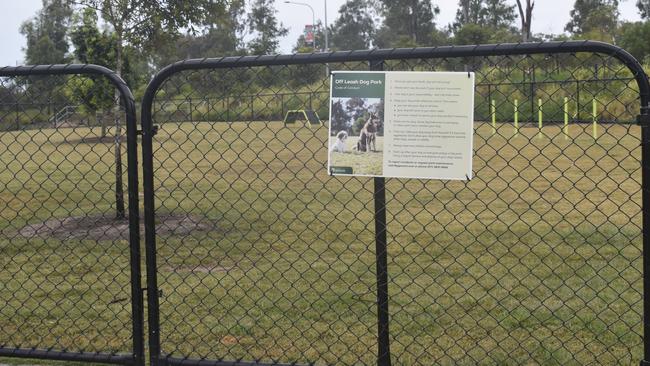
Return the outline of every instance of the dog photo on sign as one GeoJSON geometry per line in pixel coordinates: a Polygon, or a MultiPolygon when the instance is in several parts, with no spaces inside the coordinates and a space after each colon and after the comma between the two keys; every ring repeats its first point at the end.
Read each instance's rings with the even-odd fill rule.
{"type": "Polygon", "coordinates": [[[344,170],[356,175],[382,175],[383,154],[384,98],[340,97],[331,99],[331,110],[329,148],[330,168],[344,170]]]}

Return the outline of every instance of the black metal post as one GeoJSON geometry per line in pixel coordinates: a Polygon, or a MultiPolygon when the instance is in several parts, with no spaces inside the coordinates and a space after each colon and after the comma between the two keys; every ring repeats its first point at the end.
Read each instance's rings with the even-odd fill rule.
{"type": "Polygon", "coordinates": [[[643,244],[643,317],[643,333],[644,357],[639,364],[642,366],[650,366],[650,261],[650,106],[649,102],[650,96],[644,96],[642,93],[641,98],[642,106],[639,121],[641,125],[642,167],[642,216],[643,224],[642,228],[643,244]]]}
{"type": "Polygon", "coordinates": [[[144,365],[145,360],[144,331],[144,301],[141,275],[142,271],[141,264],[140,239],[139,191],[138,154],[137,120],[136,113],[135,101],[124,96],[126,113],[127,151],[128,207],[130,254],[132,310],[133,343],[134,365],[144,365]]]}
{"type": "Polygon", "coordinates": [[[279,119],[281,120],[284,118],[285,114],[284,109],[285,111],[284,100],[284,93],[280,94],[280,102],[281,106],[280,110],[281,110],[279,119]]]}
{"type": "MultiPolygon", "coordinates": [[[[375,240],[376,262],[377,294],[378,328],[378,366],[391,366],[390,350],[389,327],[388,290],[387,238],[386,207],[385,178],[381,177],[374,177],[374,199],[375,221],[375,240]]],[[[383,60],[377,61],[370,61],[370,70],[377,71],[383,70],[383,60]]]]}
{"type": "Polygon", "coordinates": [[[578,81],[576,81],[576,111],[575,120],[576,122],[580,122],[580,82],[578,81]]]}
{"type": "Polygon", "coordinates": [[[536,81],[535,70],[534,64],[530,69],[531,70],[530,87],[530,95],[531,113],[531,117],[530,121],[533,122],[535,121],[535,117],[537,110],[535,100],[536,84],[535,86],[536,81]]]}
{"type": "Polygon", "coordinates": [[[161,80],[154,79],[145,93],[142,104],[141,118],[142,140],[142,158],[144,205],[144,230],[147,284],[148,323],[149,365],[154,366],[161,365],[160,333],[159,296],[157,274],[157,254],[155,230],[154,174],[153,149],[153,139],[154,131],[152,115],[152,106],[157,86],[154,82],[162,83],[161,80]],[[156,87],[151,87],[152,83],[156,87]]]}

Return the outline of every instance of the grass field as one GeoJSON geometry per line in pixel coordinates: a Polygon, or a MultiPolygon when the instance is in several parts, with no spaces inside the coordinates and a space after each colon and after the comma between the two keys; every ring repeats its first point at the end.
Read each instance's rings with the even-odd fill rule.
{"type": "MultiPolygon", "coordinates": [[[[523,126],[516,135],[511,125],[499,125],[495,135],[489,125],[476,123],[474,177],[470,183],[387,179],[391,334],[391,347],[396,365],[508,365],[637,364],[642,352],[640,168],[639,127],[631,125],[601,125],[597,142],[591,137],[591,126],[573,125],[567,140],[558,126],[546,125],[540,138],[536,128],[523,126]]],[[[375,265],[372,178],[330,178],[326,171],[327,128],[291,130],[279,123],[203,123],[163,124],[155,140],[157,212],[185,215],[210,224],[187,235],[166,234],[158,236],[162,349],[173,356],[294,361],[321,364],[373,364],[376,351],[375,265]]],[[[6,165],[0,177],[2,186],[0,280],[0,343],[24,347],[45,346],[74,350],[123,351],[129,350],[128,254],[126,241],[59,240],[20,237],[17,233],[24,224],[81,215],[110,215],[113,209],[110,145],[65,143],[63,138],[73,130],[4,133],[0,139],[0,159],[6,165]]],[[[74,134],[90,134],[89,130],[77,129],[74,134]]]]}
{"type": "MultiPolygon", "coordinates": [[[[351,167],[355,174],[364,175],[382,175],[383,153],[383,137],[377,137],[376,147],[378,151],[362,152],[354,151],[353,148],[357,146],[358,136],[351,136],[346,139],[347,150],[345,153],[337,152],[330,153],[331,160],[330,163],[332,166],[351,167]]],[[[336,136],[331,136],[329,140],[329,147],[336,142],[336,136]]]]}

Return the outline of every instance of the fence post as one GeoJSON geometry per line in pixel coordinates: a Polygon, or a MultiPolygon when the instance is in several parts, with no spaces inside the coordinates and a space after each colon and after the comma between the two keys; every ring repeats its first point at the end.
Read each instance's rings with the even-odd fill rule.
{"type": "Polygon", "coordinates": [[[189,116],[190,122],[193,122],[193,112],[192,99],[190,98],[188,99],[189,105],[189,116]]]}
{"type": "Polygon", "coordinates": [[[576,82],[576,109],[575,120],[576,122],[580,122],[580,83],[577,79],[576,82]]]}
{"type": "MultiPolygon", "coordinates": [[[[377,292],[378,328],[378,366],[391,366],[390,352],[389,329],[388,292],[387,238],[386,209],[385,177],[374,177],[374,194],[375,238],[376,262],[377,292]]],[[[369,62],[370,70],[375,71],[379,71],[383,70],[383,60],[374,60],[369,62]]]]}
{"type": "Polygon", "coordinates": [[[280,94],[280,101],[281,105],[280,120],[282,120],[284,118],[285,114],[284,109],[285,111],[284,100],[284,93],[280,94]]]}
{"type": "Polygon", "coordinates": [[[529,96],[531,108],[531,122],[534,121],[535,117],[535,109],[536,111],[534,99],[535,100],[536,81],[535,70],[534,64],[530,69],[531,70],[530,87],[530,96],[529,96]]]}
{"type": "Polygon", "coordinates": [[[644,95],[642,90],[641,97],[641,112],[636,122],[641,125],[641,140],[642,155],[641,159],[642,175],[642,225],[643,247],[642,253],[643,269],[643,335],[644,357],[640,362],[640,366],[650,366],[650,260],[650,163],[650,95],[644,95]]]}
{"type": "Polygon", "coordinates": [[[17,106],[15,108],[16,112],[16,116],[15,120],[16,124],[16,130],[20,130],[20,126],[19,109],[19,104],[17,99],[15,105],[17,106]]]}

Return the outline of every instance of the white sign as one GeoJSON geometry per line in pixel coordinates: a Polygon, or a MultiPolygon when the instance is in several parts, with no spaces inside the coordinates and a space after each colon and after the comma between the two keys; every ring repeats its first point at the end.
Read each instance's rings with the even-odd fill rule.
{"type": "Polygon", "coordinates": [[[452,180],[470,180],[472,175],[474,90],[474,73],[460,72],[371,72],[333,71],[331,77],[328,170],[333,175],[371,176],[452,180]]]}

